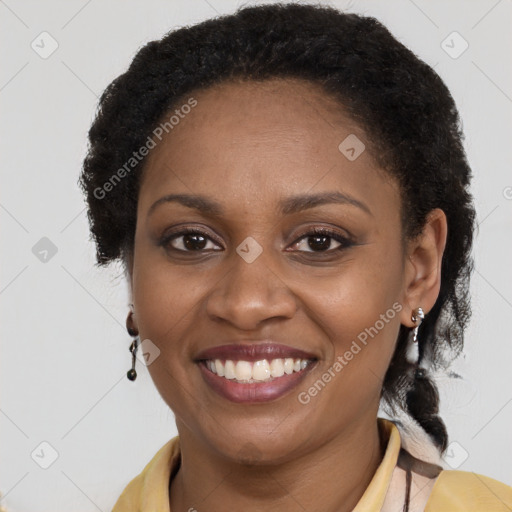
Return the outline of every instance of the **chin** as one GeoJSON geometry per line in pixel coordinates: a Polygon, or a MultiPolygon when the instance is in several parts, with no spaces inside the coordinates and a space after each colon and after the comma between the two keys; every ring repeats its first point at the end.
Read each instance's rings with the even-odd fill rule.
{"type": "Polygon", "coordinates": [[[294,458],[305,449],[305,439],[297,436],[297,429],[280,429],[278,425],[271,429],[265,428],[257,429],[253,423],[247,430],[239,423],[230,428],[228,426],[206,433],[207,441],[219,455],[245,465],[277,465],[294,458]]]}

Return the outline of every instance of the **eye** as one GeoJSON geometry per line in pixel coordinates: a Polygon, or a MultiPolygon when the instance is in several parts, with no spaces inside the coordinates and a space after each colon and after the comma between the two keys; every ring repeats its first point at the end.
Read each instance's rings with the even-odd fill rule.
{"type": "Polygon", "coordinates": [[[299,250],[299,252],[317,252],[329,253],[342,250],[349,247],[353,244],[350,239],[333,230],[326,228],[314,228],[301,236],[293,245],[292,247],[299,250]],[[333,242],[338,245],[332,247],[333,242]]]}
{"type": "MultiPolygon", "coordinates": [[[[336,251],[340,251],[353,245],[350,239],[338,232],[328,228],[313,228],[302,235],[292,245],[293,250],[299,250],[299,252],[320,253],[331,253],[336,251]],[[333,248],[333,243],[336,244],[333,248]]],[[[162,239],[159,244],[168,250],[189,253],[195,252],[200,253],[204,251],[216,251],[223,250],[219,243],[213,241],[210,235],[198,229],[183,229],[177,232],[165,235],[162,239]]]]}
{"type": "Polygon", "coordinates": [[[159,245],[172,250],[184,252],[199,252],[207,250],[223,250],[221,249],[215,249],[219,244],[214,243],[209,235],[202,231],[197,229],[184,229],[179,232],[166,235],[162,239],[159,245]]]}

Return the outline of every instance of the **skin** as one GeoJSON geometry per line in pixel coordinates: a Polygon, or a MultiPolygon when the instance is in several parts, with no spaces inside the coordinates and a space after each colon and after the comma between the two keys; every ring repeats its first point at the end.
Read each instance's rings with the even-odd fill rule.
{"type": "Polygon", "coordinates": [[[393,354],[400,323],[412,328],[411,311],[420,305],[427,315],[439,294],[441,261],[446,239],[446,217],[441,210],[432,211],[420,237],[403,243],[400,216],[400,192],[396,181],[377,167],[368,148],[354,161],[349,161],[337,147],[350,133],[365,141],[365,132],[316,86],[299,80],[274,79],[266,82],[225,83],[193,94],[198,104],[148,156],[139,193],[135,242],[129,268],[134,308],[133,323],[143,340],[150,339],[162,352],[148,368],[159,392],[175,414],[182,452],[182,465],[171,485],[170,505],[173,512],[196,510],[295,511],[301,510],[349,511],[358,503],[382,458],[376,418],[383,379],[393,354]],[[316,366],[296,389],[276,401],[257,404],[235,404],[214,393],[203,380],[194,358],[200,350],[238,340],[271,339],[316,354],[316,366]],[[397,302],[403,307],[306,406],[296,396],[313,385],[349,348],[360,332],[376,323],[397,302]],[[323,204],[291,214],[281,214],[277,204],[289,196],[339,191],[365,204],[370,213],[352,204],[323,204]],[[150,209],[154,202],[169,194],[201,194],[219,203],[223,211],[216,216],[169,201],[150,209]],[[162,247],[161,238],[177,226],[200,228],[207,237],[199,251],[180,252],[187,237],[179,236],[162,247]],[[314,227],[326,227],[354,241],[352,245],[344,246],[331,237],[319,252],[313,236],[304,236],[314,227]],[[264,250],[254,262],[248,264],[235,250],[250,235],[264,250]]]}

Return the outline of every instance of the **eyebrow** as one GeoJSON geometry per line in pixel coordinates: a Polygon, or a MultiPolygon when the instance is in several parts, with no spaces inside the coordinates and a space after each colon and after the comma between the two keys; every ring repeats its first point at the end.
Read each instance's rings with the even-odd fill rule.
{"type": "MultiPolygon", "coordinates": [[[[357,207],[366,213],[373,216],[373,214],[368,206],[361,201],[349,195],[338,192],[324,192],[315,194],[305,194],[292,196],[280,201],[279,205],[282,215],[288,215],[326,204],[347,204],[357,207]]],[[[165,203],[176,202],[186,207],[200,211],[201,213],[213,216],[222,216],[224,211],[221,204],[203,195],[175,194],[169,194],[159,199],[151,205],[148,211],[148,216],[152,214],[157,207],[165,203]]]]}

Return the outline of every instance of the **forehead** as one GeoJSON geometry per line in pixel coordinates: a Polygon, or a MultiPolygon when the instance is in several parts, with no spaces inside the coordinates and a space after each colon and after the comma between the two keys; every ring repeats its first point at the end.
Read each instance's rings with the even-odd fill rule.
{"type": "Polygon", "coordinates": [[[274,79],[261,82],[229,82],[192,93],[182,100],[184,105],[191,98],[197,102],[193,108],[180,111],[180,104],[175,105],[179,119],[151,152],[146,161],[139,199],[142,207],[149,207],[148,201],[166,193],[176,192],[189,193],[198,191],[247,202],[256,196],[261,199],[262,193],[269,197],[339,189],[382,199],[386,186],[396,202],[396,186],[393,180],[377,166],[368,149],[369,143],[363,130],[344,113],[342,105],[324,92],[318,85],[300,80],[274,79]]]}

